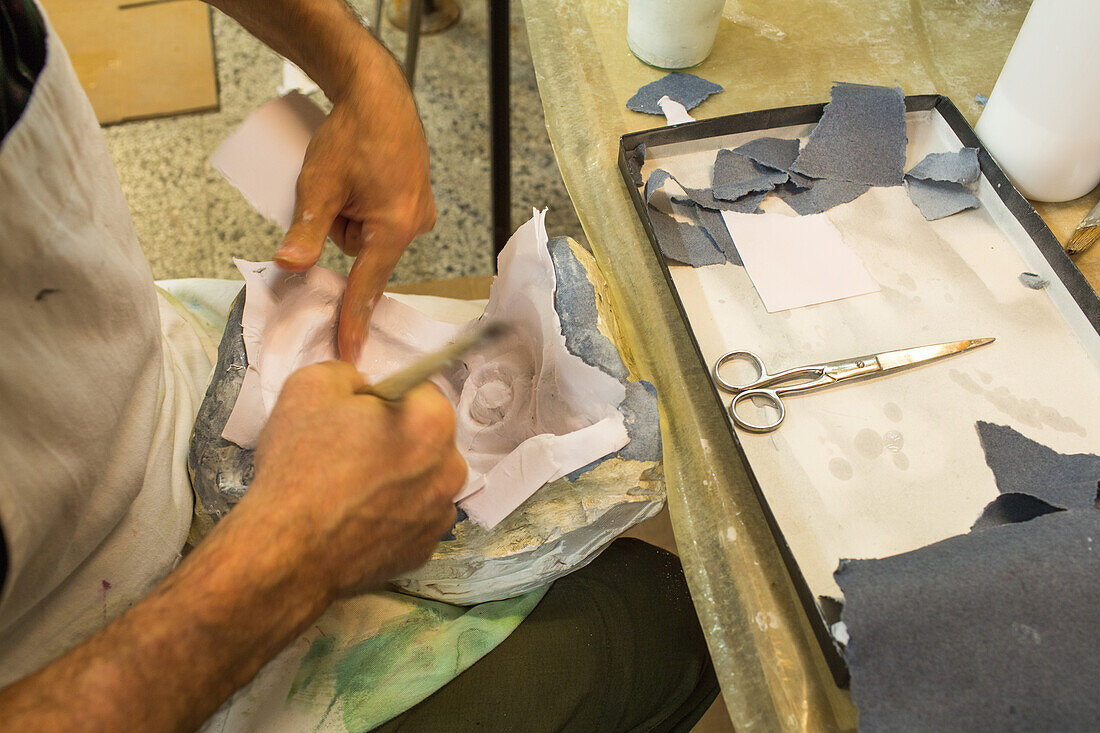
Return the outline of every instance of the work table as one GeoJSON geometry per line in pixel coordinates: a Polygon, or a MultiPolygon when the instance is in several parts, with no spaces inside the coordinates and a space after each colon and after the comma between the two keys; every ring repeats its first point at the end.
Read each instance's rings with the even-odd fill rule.
{"type": "MultiPolygon", "coordinates": [[[[711,380],[698,359],[617,166],[620,135],[663,125],[664,119],[629,111],[624,103],[641,86],[666,74],[635,59],[626,44],[627,0],[523,0],[529,39],[551,141],[566,185],[600,267],[610,285],[618,320],[633,358],[660,393],[669,509],[686,574],[735,729],[854,729],[857,715],[847,693],[834,684],[740,458],[709,449],[729,430],[723,418],[714,416],[711,380]]],[[[975,95],[989,95],[1030,3],[1025,0],[1006,0],[996,5],[959,4],[953,0],[832,0],[794,0],[781,4],[760,0],[728,1],[712,54],[691,72],[725,87],[690,113],[698,119],[828,100],[833,81],[900,86],[906,94],[940,93],[951,98],[972,126],[982,111],[975,95]]],[[[1034,205],[1062,243],[1100,196],[1099,188],[1075,202],[1034,205]]],[[[1075,260],[1094,288],[1100,283],[1099,246],[1075,260]]]]}

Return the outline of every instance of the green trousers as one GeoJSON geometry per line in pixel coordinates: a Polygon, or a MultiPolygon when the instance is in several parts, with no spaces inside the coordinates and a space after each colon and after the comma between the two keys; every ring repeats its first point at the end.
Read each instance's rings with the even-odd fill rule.
{"type": "Polygon", "coordinates": [[[716,698],[719,687],[677,556],[635,539],[619,539],[586,567],[557,581],[534,610],[503,643],[432,696],[377,729],[381,731],[517,731],[525,733],[544,731],[612,732],[617,731],[689,731],[716,698]]]}

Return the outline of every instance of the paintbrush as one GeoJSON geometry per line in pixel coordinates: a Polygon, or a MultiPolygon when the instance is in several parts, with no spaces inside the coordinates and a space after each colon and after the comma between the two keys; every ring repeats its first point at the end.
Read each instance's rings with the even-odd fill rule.
{"type": "Polygon", "coordinates": [[[1098,202],[1078,226],[1067,243],[1065,248],[1068,254],[1077,254],[1085,251],[1095,244],[1100,238],[1100,202],[1098,202]]]}
{"type": "Polygon", "coordinates": [[[452,343],[436,351],[423,356],[408,366],[386,377],[375,384],[362,387],[356,390],[356,394],[369,394],[388,401],[399,401],[406,393],[470,351],[500,338],[511,331],[511,326],[503,321],[486,321],[460,336],[452,343]]]}

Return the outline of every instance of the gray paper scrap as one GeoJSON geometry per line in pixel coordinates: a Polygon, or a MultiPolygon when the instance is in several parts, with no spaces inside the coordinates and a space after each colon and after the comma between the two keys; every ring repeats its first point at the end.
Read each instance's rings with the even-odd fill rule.
{"type": "MultiPolygon", "coordinates": [[[[789,179],[788,183],[796,189],[807,189],[811,187],[816,179],[801,174],[789,169],[788,173],[789,179]]],[[[861,184],[852,184],[855,185],[863,185],[861,184]]]]}
{"type": "Polygon", "coordinates": [[[980,105],[984,106],[989,102],[989,97],[983,94],[979,93],[974,96],[974,101],[980,105]]]}
{"type": "Polygon", "coordinates": [[[1071,508],[1090,508],[1095,506],[1100,478],[1100,456],[1092,454],[1062,454],[1029,439],[1010,427],[979,421],[976,426],[987,464],[993,473],[998,490],[1002,493],[1024,493],[1038,498],[1056,507],[1071,508]]]}
{"type": "Polygon", "coordinates": [[[914,551],[884,559],[842,561],[835,577],[846,598],[842,618],[850,636],[847,648],[852,697],[859,710],[861,731],[1009,731],[1100,730],[1100,696],[1094,692],[1100,669],[1100,587],[1100,512],[1089,509],[1054,513],[1019,524],[1010,524],[954,537],[914,551]]]}
{"type": "Polygon", "coordinates": [[[567,349],[587,363],[616,378],[626,389],[625,398],[619,406],[630,441],[619,451],[581,468],[566,477],[572,480],[611,457],[617,456],[627,460],[656,461],[661,459],[661,444],[656,389],[647,381],[629,381],[629,373],[616,346],[598,328],[598,313],[595,288],[588,278],[586,270],[574,254],[566,237],[556,237],[549,240],[547,246],[554,264],[557,286],[554,293],[554,307],[560,318],[567,349]]]}
{"type": "Polygon", "coordinates": [[[822,213],[838,205],[850,202],[870,189],[870,185],[830,179],[812,180],[809,186],[800,189],[791,183],[776,187],[776,195],[787,203],[800,215],[808,215],[822,213]]]}
{"type": "Polygon", "coordinates": [[[748,194],[734,201],[728,201],[714,198],[712,189],[693,189],[682,187],[685,192],[686,196],[672,196],[672,201],[679,204],[690,203],[700,207],[714,211],[727,210],[742,213],[757,213],[759,206],[767,195],[768,191],[748,194]]]}
{"type": "Polygon", "coordinates": [[[779,184],[786,182],[788,178],[786,171],[778,171],[759,164],[746,156],[727,149],[720,149],[717,154],[712,171],[712,193],[714,198],[733,201],[754,192],[769,191],[779,184]]]}
{"type": "Polygon", "coordinates": [[[627,460],[650,461],[660,460],[662,455],[662,443],[659,422],[658,402],[656,389],[649,381],[639,380],[625,383],[626,395],[618,408],[623,415],[630,442],[615,455],[627,460]]]}
{"type": "Polygon", "coordinates": [[[681,222],[650,204],[647,209],[651,225],[659,247],[666,258],[697,267],[724,263],[726,259],[702,228],[693,224],[681,222]]]}
{"type": "Polygon", "coordinates": [[[640,143],[634,149],[627,151],[626,156],[627,167],[633,183],[637,187],[643,186],[642,169],[645,161],[646,149],[645,143],[640,143]]]}
{"type": "Polygon", "coordinates": [[[598,312],[594,288],[583,265],[573,253],[567,237],[553,237],[546,243],[555,271],[554,308],[559,317],[567,351],[623,382],[628,375],[628,371],[616,347],[598,328],[598,312]]]}
{"type": "Polygon", "coordinates": [[[656,169],[650,175],[645,184],[644,192],[644,197],[647,203],[651,203],[652,196],[665,185],[669,179],[676,181],[673,177],[667,170],[661,169],[656,169]]]}
{"type": "Polygon", "coordinates": [[[907,172],[906,177],[926,180],[945,181],[966,184],[975,182],[980,177],[980,166],[978,160],[976,148],[965,147],[957,152],[937,153],[931,153],[907,172]]]}
{"type": "Polygon", "coordinates": [[[1042,500],[1029,494],[1019,493],[1006,493],[999,496],[987,505],[978,519],[971,527],[971,531],[979,530],[994,526],[1013,523],[1026,522],[1037,517],[1064,510],[1053,506],[1042,500]]]}
{"type": "Polygon", "coordinates": [[[1036,290],[1040,290],[1046,288],[1049,284],[1049,280],[1035,273],[1029,272],[1023,272],[1018,277],[1021,283],[1026,287],[1036,290]]]}
{"type": "Polygon", "coordinates": [[[837,83],[831,89],[831,100],[825,107],[822,116],[791,169],[814,178],[836,179],[878,186],[901,185],[905,160],[906,138],[904,97],[901,89],[857,84],[837,83]]]}
{"type": "Polygon", "coordinates": [[[713,243],[725,256],[728,262],[739,266],[743,265],[724,219],[719,212],[700,207],[695,210],[696,221],[701,226],[713,243]]]}
{"type": "Polygon", "coordinates": [[[950,182],[916,179],[905,177],[905,184],[907,193],[926,220],[933,221],[958,213],[964,210],[977,208],[981,205],[979,199],[962,184],[950,182]]]}
{"type": "MultiPolygon", "coordinates": [[[[672,245],[672,250],[666,251],[657,227],[668,227],[668,222],[653,222],[655,232],[666,256],[697,266],[716,263],[710,262],[710,252],[698,242],[695,230],[700,230],[727,261],[740,266],[741,261],[724,220],[718,210],[719,206],[710,204],[723,204],[722,208],[733,210],[745,209],[744,213],[755,212],[767,192],[744,197],[736,202],[716,202],[710,194],[709,189],[687,189],[680,186],[688,195],[680,196],[674,194],[670,196],[672,209],[686,218],[691,217],[697,226],[680,234],[686,248],[681,250],[672,245]],[[692,261],[683,260],[669,251],[692,257],[692,261]]],[[[660,189],[670,180],[679,185],[678,181],[665,170],[657,169],[651,175],[646,185],[646,199],[648,204],[654,192],[660,189]]],[[[673,220],[680,227],[686,227],[691,225],[673,220]]],[[[651,203],[649,209],[661,211],[651,203]]]]}
{"type": "Polygon", "coordinates": [[[613,457],[618,457],[626,460],[655,461],[661,458],[662,445],[659,427],[659,416],[656,389],[650,382],[640,380],[634,382],[624,381],[625,397],[617,408],[623,416],[630,440],[621,450],[597,460],[565,476],[568,481],[576,481],[580,476],[613,457]]]}
{"type": "Polygon", "coordinates": [[[787,139],[771,137],[761,137],[744,144],[734,149],[734,151],[749,158],[758,163],[772,169],[787,172],[798,156],[800,142],[796,139],[787,139]]]}
{"type": "Polygon", "coordinates": [[[690,111],[709,96],[723,91],[723,87],[689,73],[673,72],[658,80],[642,86],[626,103],[627,109],[657,115],[664,115],[657,102],[666,95],[690,111]]]}
{"type": "Polygon", "coordinates": [[[673,193],[668,196],[672,202],[679,205],[692,204],[696,206],[717,211],[722,210],[736,211],[742,213],[755,213],[768,192],[746,195],[734,201],[715,199],[711,189],[694,189],[683,186],[677,179],[664,169],[656,169],[651,173],[644,190],[644,196],[647,203],[651,202],[653,194],[660,190],[671,180],[683,191],[683,195],[673,193]]]}

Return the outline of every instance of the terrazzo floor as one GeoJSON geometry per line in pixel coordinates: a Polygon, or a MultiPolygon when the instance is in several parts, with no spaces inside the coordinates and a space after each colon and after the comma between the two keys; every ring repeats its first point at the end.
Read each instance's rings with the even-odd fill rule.
{"type": "MultiPolygon", "coordinates": [[[[215,148],[252,111],[275,96],[282,79],[282,59],[222,13],[212,9],[220,104],[220,111],[111,125],[103,129],[132,213],[137,236],[150,261],[155,278],[196,277],[238,277],[231,258],[268,260],[281,238],[281,231],[250,208],[238,191],[224,181],[206,161],[215,148]]],[[[443,34],[421,37],[415,95],[430,147],[433,185],[438,215],[435,230],[414,240],[390,279],[395,284],[492,273],[491,246],[486,2],[463,0],[461,21],[443,34]]],[[[514,228],[530,217],[532,206],[549,206],[548,229],[551,235],[566,234],[583,241],[583,233],[562,182],[548,140],[519,1],[513,0],[511,16],[512,223],[514,228]]],[[[382,40],[398,57],[404,59],[405,33],[383,21],[382,40]]],[[[346,272],[350,262],[330,242],[320,264],[346,272]]],[[[374,0],[354,0],[350,3],[366,18],[373,17],[374,0]]],[[[319,91],[313,101],[327,104],[319,91]]]]}

